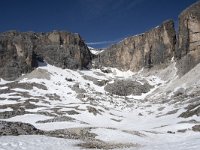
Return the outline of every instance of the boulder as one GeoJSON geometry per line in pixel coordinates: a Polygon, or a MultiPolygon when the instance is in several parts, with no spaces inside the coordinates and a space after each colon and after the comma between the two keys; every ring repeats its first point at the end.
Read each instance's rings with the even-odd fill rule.
{"type": "Polygon", "coordinates": [[[32,125],[27,123],[16,122],[12,122],[0,121],[0,136],[12,135],[16,136],[21,135],[44,135],[44,132],[36,128],[32,125]]]}
{"type": "Polygon", "coordinates": [[[149,92],[152,87],[151,85],[150,85],[146,82],[145,81],[142,85],[140,82],[129,80],[131,79],[126,79],[128,80],[115,80],[114,83],[108,83],[105,87],[104,89],[108,92],[115,95],[123,96],[127,96],[132,94],[135,95],[142,95],[140,94],[145,93],[149,92]]]}
{"type": "Polygon", "coordinates": [[[200,125],[196,125],[192,127],[192,130],[198,132],[200,132],[200,125]]]}

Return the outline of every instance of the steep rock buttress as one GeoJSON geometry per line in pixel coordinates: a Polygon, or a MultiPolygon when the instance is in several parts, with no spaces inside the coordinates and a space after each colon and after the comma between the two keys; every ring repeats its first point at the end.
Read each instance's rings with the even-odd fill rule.
{"type": "Polygon", "coordinates": [[[100,54],[94,61],[96,66],[98,67],[102,66],[111,67],[115,67],[122,70],[128,70],[137,71],[144,67],[149,68],[159,65],[166,65],[171,59],[175,50],[176,35],[174,27],[174,24],[172,20],[167,20],[169,21],[166,21],[161,25],[143,34],[138,35],[130,37],[129,37],[118,43],[113,45],[100,54]]]}
{"type": "Polygon", "coordinates": [[[175,55],[177,59],[177,66],[179,69],[179,73],[182,75],[186,73],[199,63],[200,63],[200,1],[197,2],[186,9],[179,15],[179,29],[177,41],[177,46],[175,55]]]}
{"type": "Polygon", "coordinates": [[[80,36],[77,34],[66,32],[58,32],[56,31],[48,33],[20,32],[13,31],[0,34],[0,78],[3,78],[7,80],[13,80],[25,73],[31,72],[34,68],[38,66],[37,60],[43,61],[44,60],[48,63],[56,66],[64,68],[75,69],[87,67],[91,60],[91,54],[88,48],[80,36]]]}

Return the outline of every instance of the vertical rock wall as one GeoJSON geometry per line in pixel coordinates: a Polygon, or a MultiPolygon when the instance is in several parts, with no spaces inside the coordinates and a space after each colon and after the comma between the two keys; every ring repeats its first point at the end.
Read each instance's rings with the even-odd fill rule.
{"type": "Polygon", "coordinates": [[[56,32],[58,31],[47,33],[38,33],[28,32],[24,33],[13,31],[9,32],[3,33],[0,34],[0,78],[3,78],[7,80],[13,80],[25,73],[31,72],[34,68],[38,66],[37,61],[40,60],[44,60],[48,63],[54,65],[58,67],[73,69],[77,69],[86,68],[91,61],[91,53],[82,39],[79,35],[67,32],[56,32]]]}
{"type": "Polygon", "coordinates": [[[137,71],[143,67],[150,68],[157,65],[161,65],[166,64],[170,61],[173,56],[175,50],[176,34],[174,29],[174,25],[173,21],[170,20],[165,22],[160,26],[155,28],[143,34],[131,37],[125,39],[119,43],[113,45],[100,54],[98,59],[95,60],[95,65],[98,66],[104,66],[115,67],[124,70],[128,70],[137,71]]]}
{"type": "Polygon", "coordinates": [[[200,1],[199,1],[189,7],[180,14],[179,19],[179,29],[177,42],[177,46],[175,55],[177,59],[177,66],[179,69],[180,76],[186,73],[190,70],[197,64],[200,62],[200,1]]]}

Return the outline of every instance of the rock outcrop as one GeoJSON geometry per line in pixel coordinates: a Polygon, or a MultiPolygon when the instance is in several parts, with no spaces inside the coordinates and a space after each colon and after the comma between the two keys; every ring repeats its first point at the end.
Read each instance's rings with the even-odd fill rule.
{"type": "Polygon", "coordinates": [[[106,85],[104,89],[111,94],[122,96],[127,96],[132,94],[135,95],[141,95],[141,94],[149,92],[152,87],[153,89],[153,86],[149,85],[147,81],[143,81],[144,83],[142,84],[139,82],[128,79],[129,80],[115,80],[114,83],[110,83],[106,85]]]}
{"type": "Polygon", "coordinates": [[[37,56],[41,57],[47,62],[58,67],[64,68],[75,69],[87,67],[91,60],[91,54],[88,48],[82,39],[78,34],[69,33],[65,32],[52,32],[44,35],[39,34],[38,36],[37,34],[36,46],[34,50],[37,55],[37,56]]]}
{"type": "Polygon", "coordinates": [[[37,60],[41,61],[45,60],[49,64],[64,68],[75,69],[87,67],[91,60],[91,53],[82,39],[78,34],[76,34],[65,32],[58,32],[56,31],[48,33],[44,33],[24,32],[24,33],[13,31],[0,34],[0,78],[3,78],[7,80],[13,80],[20,76],[21,74],[31,72],[34,68],[38,66],[37,60]]]}
{"type": "Polygon", "coordinates": [[[4,78],[7,79],[12,80],[19,76],[23,73],[26,73],[32,71],[34,67],[37,67],[37,63],[33,50],[33,44],[31,38],[32,37],[27,35],[29,34],[20,34],[16,32],[8,32],[0,35],[0,78],[4,78]]]}
{"type": "Polygon", "coordinates": [[[10,135],[14,136],[23,135],[44,135],[44,131],[40,130],[36,128],[32,125],[27,123],[17,122],[12,122],[0,121],[0,136],[6,136],[10,135]]]}
{"type": "Polygon", "coordinates": [[[108,48],[97,57],[94,62],[97,67],[103,66],[110,67],[115,67],[122,70],[128,70],[137,71],[144,67],[149,68],[150,68],[156,65],[161,65],[165,64],[170,61],[174,54],[175,49],[176,35],[174,27],[174,24],[172,20],[169,20],[165,22],[160,26],[155,28],[143,34],[131,37],[129,37],[117,44],[115,44],[108,48]]]}
{"type": "Polygon", "coordinates": [[[177,59],[177,66],[179,69],[179,73],[182,75],[186,73],[190,70],[197,64],[200,62],[200,1],[197,2],[189,7],[180,14],[179,19],[179,31],[178,35],[177,46],[176,50],[175,55],[177,59]]]}

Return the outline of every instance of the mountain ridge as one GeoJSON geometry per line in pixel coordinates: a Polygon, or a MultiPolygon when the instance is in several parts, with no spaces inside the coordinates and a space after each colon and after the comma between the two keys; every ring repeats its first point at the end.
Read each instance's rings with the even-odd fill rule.
{"type": "Polygon", "coordinates": [[[30,72],[35,69],[38,65],[37,61],[45,61],[50,64],[63,68],[77,69],[80,68],[87,68],[91,60],[91,53],[82,39],[79,34],[67,32],[61,32],[55,31],[47,33],[22,32],[21,32],[12,31],[8,32],[1,33],[0,38],[0,52],[1,50],[0,57],[1,57],[0,64],[0,77],[8,80],[12,80],[18,78],[22,74],[30,72]]]}
{"type": "Polygon", "coordinates": [[[170,59],[174,57],[177,62],[177,66],[180,77],[186,73],[199,63],[200,57],[199,52],[200,50],[199,45],[200,38],[199,40],[200,35],[197,35],[200,33],[199,20],[200,22],[199,15],[200,17],[199,11],[200,3],[199,1],[184,10],[179,16],[179,31],[177,32],[175,31],[174,24],[173,20],[164,21],[161,25],[151,29],[148,31],[138,35],[129,37],[116,44],[115,44],[108,48],[102,53],[99,55],[98,59],[94,60],[96,66],[106,66],[117,67],[118,69],[127,70],[137,71],[144,67],[149,69],[155,66],[159,67],[159,65],[166,67],[168,64],[170,59]],[[184,22],[186,19],[190,23],[186,26],[184,22]],[[169,24],[170,27],[166,30],[165,25],[169,24]],[[163,38],[163,41],[158,39],[157,40],[157,36],[163,38]],[[165,28],[163,31],[159,30],[161,28],[165,28]],[[190,32],[195,29],[194,33],[190,32]],[[166,45],[170,42],[169,46],[166,45]],[[156,52],[162,52],[157,54],[156,52]],[[169,56],[166,55],[168,52],[169,56]],[[142,38],[145,36],[147,38],[142,38]]]}
{"type": "MultiPolygon", "coordinates": [[[[89,149],[93,150],[98,149],[131,150],[135,149],[148,150],[167,150],[171,149],[182,150],[199,150],[200,146],[199,142],[200,122],[200,79],[199,46],[199,27],[200,23],[198,17],[190,13],[191,8],[186,14],[179,18],[184,23],[180,25],[180,33],[176,40],[172,21],[167,21],[162,25],[142,35],[128,38],[117,45],[98,54],[94,49],[90,52],[87,46],[78,34],[68,33],[55,31],[48,33],[19,33],[15,32],[5,33],[4,37],[0,36],[0,145],[0,149],[13,149],[17,150],[26,149],[34,150],[36,149],[61,150],[65,149],[76,150],[89,149]],[[136,52],[143,52],[132,59],[136,52]],[[138,57],[138,62],[133,61],[138,57]],[[10,81],[4,80],[7,77],[10,81]],[[138,67],[133,65],[138,63],[138,67]]],[[[199,15],[198,10],[192,11],[199,15]]]]}
{"type": "Polygon", "coordinates": [[[173,20],[166,20],[160,25],[141,34],[128,37],[116,44],[110,46],[97,56],[90,53],[89,49],[79,34],[61,31],[55,31],[47,33],[23,32],[19,32],[13,31],[1,33],[0,38],[1,59],[0,68],[0,77],[13,80],[20,76],[21,74],[29,72],[37,67],[37,60],[43,61],[44,60],[51,64],[64,68],[78,69],[85,68],[91,68],[91,62],[93,61],[95,68],[108,67],[117,67],[118,69],[127,70],[138,71],[143,68],[150,69],[154,67],[160,68],[166,67],[169,63],[173,56],[177,62],[177,66],[180,75],[185,74],[200,62],[199,55],[199,35],[200,31],[199,22],[199,7],[200,3],[199,1],[184,10],[179,16],[179,32],[175,31],[173,20]],[[185,20],[187,20],[188,24],[186,27],[185,20]],[[24,52],[26,56],[22,56],[24,52]],[[11,72],[15,69],[14,73],[11,72]]]}

